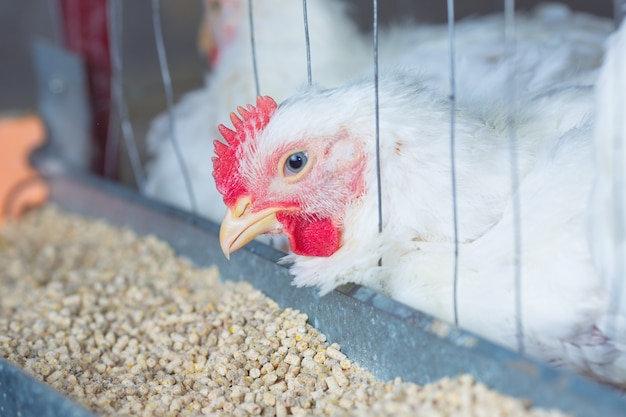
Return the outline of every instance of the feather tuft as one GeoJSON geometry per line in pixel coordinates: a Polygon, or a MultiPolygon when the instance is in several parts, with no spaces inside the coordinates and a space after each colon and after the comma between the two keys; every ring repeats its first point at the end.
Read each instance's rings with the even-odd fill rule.
{"type": "Polygon", "coordinates": [[[230,129],[222,124],[218,125],[218,130],[225,140],[227,144],[214,140],[214,151],[217,156],[212,158],[213,166],[213,176],[215,180],[217,189],[223,196],[224,202],[227,206],[232,206],[241,195],[246,192],[239,170],[239,159],[241,145],[250,137],[263,130],[278,107],[277,103],[269,96],[258,96],[256,107],[248,104],[247,109],[240,106],[237,109],[241,118],[233,112],[229,116],[235,130],[230,129]]]}

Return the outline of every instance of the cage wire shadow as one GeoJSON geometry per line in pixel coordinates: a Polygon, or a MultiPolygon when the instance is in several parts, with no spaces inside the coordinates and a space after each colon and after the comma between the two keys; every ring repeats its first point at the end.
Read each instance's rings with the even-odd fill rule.
{"type": "MultiPolygon", "coordinates": [[[[515,107],[516,89],[514,81],[517,69],[511,58],[507,66],[507,118],[510,164],[510,187],[513,200],[513,238],[512,244],[514,261],[513,278],[515,296],[514,303],[517,350],[524,354],[524,330],[521,292],[523,263],[521,218],[519,194],[515,192],[519,186],[518,148],[515,124],[515,107]]],[[[123,38],[121,0],[109,0],[110,25],[109,32],[113,67],[112,76],[112,96],[115,100],[116,110],[133,173],[140,192],[144,191],[145,177],[124,94],[122,78],[123,67],[120,49],[123,38]]],[[[458,212],[455,142],[455,112],[457,103],[456,88],[455,1],[446,0],[450,76],[449,84],[450,119],[449,142],[451,169],[450,175],[454,245],[453,290],[454,324],[458,326],[460,319],[458,308],[458,282],[464,278],[458,274],[459,246],[458,219],[464,214],[458,212]]],[[[198,208],[187,165],[177,137],[172,88],[160,19],[160,0],[152,0],[152,19],[162,81],[166,97],[166,110],[171,141],[185,185],[193,213],[197,214],[198,208]]],[[[373,13],[372,24],[372,42],[375,112],[376,168],[378,211],[378,233],[383,232],[383,216],[382,189],[384,182],[381,177],[380,154],[379,69],[378,34],[379,30],[378,11],[378,0],[372,0],[373,13]]],[[[623,178],[624,172],[615,171],[613,181],[615,200],[614,215],[616,224],[620,225],[616,239],[622,241],[626,238],[626,228],[621,215],[626,207],[623,178]]],[[[510,57],[516,54],[515,26],[515,0],[503,0],[504,16],[504,37],[506,54],[510,57]]],[[[614,247],[614,273],[612,281],[611,309],[615,312],[619,311],[623,284],[622,278],[626,270],[625,261],[614,247]]],[[[262,92],[259,80],[252,0],[247,0],[252,62],[254,82],[257,97],[262,92]]],[[[305,38],[307,78],[309,86],[313,83],[312,62],[307,5],[307,0],[302,0],[303,27],[305,38]]],[[[614,137],[613,145],[615,166],[624,167],[623,143],[624,131],[614,137]]],[[[107,143],[107,173],[111,175],[118,144],[112,137],[107,143]]],[[[616,23],[620,21],[626,10],[626,0],[614,0],[616,23]]],[[[615,126],[621,126],[616,115],[615,126]]],[[[618,106],[626,106],[622,99],[618,106]]]]}
{"type": "Polygon", "coordinates": [[[105,149],[104,168],[105,176],[111,178],[115,177],[116,157],[119,151],[117,136],[114,132],[117,120],[120,125],[125,146],[130,162],[134,178],[139,192],[143,194],[145,189],[146,176],[141,161],[133,127],[130,120],[127,103],[124,95],[123,84],[123,64],[121,51],[123,35],[122,6],[122,0],[109,0],[107,6],[108,19],[107,17],[112,70],[111,93],[112,100],[116,104],[111,108],[116,112],[115,117],[111,114],[109,122],[108,136],[105,149]]]}
{"type": "Polygon", "coordinates": [[[160,0],[152,0],[152,18],[156,45],[159,63],[166,99],[167,111],[171,142],[182,174],[189,199],[192,213],[196,214],[198,211],[196,198],[189,172],[188,166],[185,160],[177,137],[176,128],[176,118],[173,111],[174,103],[172,84],[168,65],[161,24],[160,7],[160,0]]]}

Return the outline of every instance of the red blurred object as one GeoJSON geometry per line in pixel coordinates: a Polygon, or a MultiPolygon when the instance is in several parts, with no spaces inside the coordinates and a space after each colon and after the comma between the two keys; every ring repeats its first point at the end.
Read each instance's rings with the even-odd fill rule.
{"type": "Polygon", "coordinates": [[[107,0],[58,0],[63,22],[65,46],[82,57],[86,66],[93,120],[93,154],[91,164],[92,169],[99,174],[104,174],[104,158],[109,126],[109,115],[111,107],[111,94],[110,90],[111,70],[107,17],[107,0]]]}
{"type": "Polygon", "coordinates": [[[0,119],[0,227],[8,220],[15,220],[29,208],[42,205],[47,199],[49,195],[49,190],[45,182],[40,175],[29,163],[29,155],[34,149],[43,144],[46,136],[44,124],[40,118],[35,116],[23,116],[11,118],[0,119]]]}

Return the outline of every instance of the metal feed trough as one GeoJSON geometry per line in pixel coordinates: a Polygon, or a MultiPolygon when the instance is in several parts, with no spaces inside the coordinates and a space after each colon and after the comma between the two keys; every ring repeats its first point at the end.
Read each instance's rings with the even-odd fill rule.
{"type": "MultiPolygon", "coordinates": [[[[444,377],[470,373],[477,380],[502,393],[517,397],[531,399],[535,406],[557,408],[581,417],[626,415],[626,401],[623,394],[582,377],[550,368],[359,286],[344,287],[323,297],[318,296],[315,289],[301,289],[290,285],[291,278],[286,267],[278,264],[280,253],[265,245],[253,242],[233,255],[229,262],[225,258],[218,243],[218,225],[209,221],[145,198],[127,188],[69,168],[57,159],[45,155],[37,158],[37,167],[48,180],[51,190],[51,202],[70,212],[88,217],[102,219],[115,226],[130,228],[140,235],[153,234],[168,242],[177,253],[188,258],[198,266],[218,265],[222,278],[230,280],[246,280],[278,302],[282,308],[290,307],[298,309],[307,314],[311,323],[327,335],[330,341],[339,343],[350,358],[384,381],[399,377],[422,385],[444,377]]],[[[0,360],[0,416],[48,416],[52,417],[93,416],[90,412],[6,361],[0,360]]]]}

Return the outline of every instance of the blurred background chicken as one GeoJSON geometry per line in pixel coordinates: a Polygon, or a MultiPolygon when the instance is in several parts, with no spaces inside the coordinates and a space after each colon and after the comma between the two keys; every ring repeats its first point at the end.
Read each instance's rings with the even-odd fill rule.
{"type": "MultiPolygon", "coordinates": [[[[176,132],[191,179],[200,214],[218,222],[223,216],[225,208],[213,182],[209,159],[212,154],[211,140],[220,137],[216,126],[236,105],[254,100],[256,93],[250,35],[248,0],[206,0],[204,23],[199,35],[201,49],[207,51],[213,69],[206,77],[205,86],[184,96],[175,108],[176,132]]],[[[302,2],[290,0],[271,1],[253,1],[253,20],[260,93],[283,98],[307,82],[307,61],[302,2]]],[[[308,1],[308,17],[312,63],[312,76],[316,83],[327,86],[338,85],[360,70],[367,46],[356,27],[347,16],[341,3],[331,0],[308,1]]],[[[187,210],[192,209],[179,163],[172,147],[168,116],[164,112],[152,122],[147,138],[151,158],[148,166],[146,192],[150,196],[187,210]]]]}
{"type": "MultiPolygon", "coordinates": [[[[502,41],[477,37],[459,57],[460,65],[455,129],[456,175],[459,236],[458,313],[460,326],[506,346],[516,348],[515,226],[514,194],[519,198],[521,223],[521,318],[525,348],[529,354],[551,363],[561,364],[616,384],[626,385],[625,307],[613,312],[610,301],[612,292],[602,270],[596,269],[589,239],[590,197],[593,183],[594,87],[610,23],[587,17],[551,12],[527,25],[522,19],[516,21],[518,41],[515,55],[511,57],[502,41]],[[519,187],[511,190],[510,145],[511,126],[516,135],[519,187]],[[564,31],[565,20],[582,23],[576,30],[564,31]]],[[[332,89],[310,88],[290,97],[279,106],[269,97],[258,99],[256,108],[240,109],[241,119],[230,116],[235,130],[220,128],[229,145],[215,143],[214,177],[228,207],[219,236],[226,256],[260,233],[285,233],[293,253],[287,256],[296,285],[317,286],[323,294],[348,281],[362,284],[439,318],[454,321],[454,237],[451,182],[449,92],[433,71],[392,70],[383,71],[380,80],[380,122],[383,231],[377,231],[377,187],[375,163],[374,87],[370,78],[332,89]]],[[[615,66],[626,54],[620,40],[612,42],[598,93],[604,109],[603,96],[614,95],[624,76],[623,68],[615,66]]],[[[613,128],[623,129],[623,106],[606,113],[620,123],[596,128],[596,137],[615,137],[613,128]]]]}
{"type": "MultiPolygon", "coordinates": [[[[239,104],[253,101],[256,93],[250,37],[248,0],[205,0],[205,14],[198,38],[200,47],[210,61],[213,69],[206,77],[204,88],[188,93],[175,108],[176,131],[190,175],[199,213],[215,221],[222,219],[224,207],[215,189],[206,155],[211,155],[210,140],[220,137],[215,126],[239,104]]],[[[523,88],[542,89],[556,76],[554,68],[545,67],[545,75],[532,70],[534,63],[550,54],[555,55],[554,62],[570,61],[573,67],[554,66],[570,76],[574,69],[597,67],[602,55],[601,44],[610,24],[607,20],[573,12],[564,5],[552,4],[539,8],[529,15],[519,11],[517,21],[519,39],[516,64],[520,73],[532,72],[534,79],[527,79],[523,88]]],[[[281,100],[307,82],[307,65],[302,3],[283,0],[279,3],[253,2],[255,40],[260,92],[281,100]]],[[[335,86],[363,74],[372,73],[371,35],[360,33],[348,15],[344,4],[330,0],[307,2],[311,47],[313,80],[320,86],[335,86]]],[[[399,65],[418,69],[430,78],[429,82],[447,90],[449,85],[448,25],[403,23],[381,28],[379,36],[380,67],[399,65]]],[[[457,25],[457,82],[474,89],[472,97],[478,98],[481,91],[488,97],[495,89],[492,80],[482,75],[492,67],[500,68],[490,74],[499,78],[498,85],[506,85],[507,68],[501,64],[506,52],[503,48],[503,20],[501,14],[462,20],[457,25]]],[[[145,190],[148,195],[185,209],[191,207],[181,168],[171,143],[168,115],[164,112],[154,120],[147,135],[150,158],[145,190]]]]}
{"type": "MultiPolygon", "coordinates": [[[[516,75],[523,81],[518,85],[522,92],[548,90],[555,81],[568,79],[573,83],[592,85],[597,75],[596,70],[602,61],[604,40],[613,27],[611,20],[586,13],[575,12],[566,5],[559,3],[543,3],[529,11],[517,11],[515,17],[515,56],[512,62],[516,75]],[[541,72],[536,69],[537,63],[541,63],[541,72]],[[584,81],[579,77],[588,77],[584,81]]],[[[463,18],[455,24],[455,48],[456,84],[461,86],[456,98],[461,101],[469,97],[478,104],[503,94],[498,88],[508,88],[509,66],[503,63],[510,52],[504,41],[505,25],[503,14],[492,14],[487,16],[463,18]]],[[[450,69],[449,38],[447,24],[405,24],[391,26],[380,33],[380,52],[382,66],[401,66],[417,69],[429,77],[429,83],[445,92],[450,90],[450,69]]]]}

